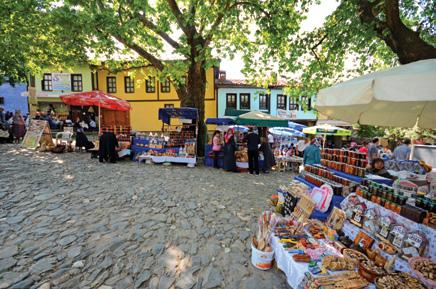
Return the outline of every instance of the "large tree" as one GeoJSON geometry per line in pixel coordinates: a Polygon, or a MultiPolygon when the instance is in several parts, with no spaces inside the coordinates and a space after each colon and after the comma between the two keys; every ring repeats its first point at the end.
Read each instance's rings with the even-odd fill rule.
{"type": "MultiPolygon", "coordinates": [[[[296,34],[291,34],[285,38],[277,46],[277,39],[266,40],[265,49],[269,50],[268,58],[259,58],[257,65],[249,64],[245,69],[248,75],[267,76],[275,72],[288,75],[291,91],[294,95],[309,94],[315,94],[321,88],[332,84],[336,82],[378,69],[436,57],[436,2],[431,0],[339,0],[338,6],[331,15],[327,17],[322,26],[310,31],[301,31],[296,34]],[[279,63],[276,67],[267,66],[272,62],[279,63]],[[265,67],[260,72],[257,67],[265,67]]],[[[245,53],[250,54],[249,48],[244,48],[245,53]]],[[[318,1],[312,0],[312,5],[318,1]]]]}
{"type": "Polygon", "coordinates": [[[74,63],[87,60],[86,52],[83,48],[85,44],[84,40],[79,33],[71,28],[67,34],[56,18],[50,12],[52,6],[51,1],[35,0],[24,0],[20,1],[6,0],[2,0],[0,5],[0,83],[7,77],[11,83],[17,82],[26,81],[29,74],[39,72],[43,66],[51,66],[64,67],[74,63]]]}
{"type": "Polygon", "coordinates": [[[122,44],[124,49],[135,52],[141,59],[154,67],[162,78],[169,78],[174,84],[182,106],[194,107],[198,109],[200,118],[199,150],[203,150],[204,122],[204,102],[206,83],[206,70],[217,62],[215,57],[232,55],[240,47],[256,38],[255,34],[262,34],[264,38],[270,33],[285,35],[298,31],[305,0],[296,6],[297,1],[279,0],[267,0],[263,1],[253,0],[158,0],[154,1],[142,0],[118,0],[114,1],[98,0],[67,0],[56,12],[59,18],[64,19],[64,24],[83,28],[83,33],[90,36],[88,46],[98,55],[109,52],[109,57],[122,44]],[[179,61],[165,61],[165,47],[170,48],[172,56],[176,56],[179,61]],[[252,31],[255,23],[264,30],[252,31]]]}

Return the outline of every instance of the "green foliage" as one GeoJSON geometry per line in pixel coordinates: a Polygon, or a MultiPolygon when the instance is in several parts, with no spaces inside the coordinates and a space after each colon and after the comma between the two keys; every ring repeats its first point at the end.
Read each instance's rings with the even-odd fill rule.
{"type": "MultiPolygon", "coordinates": [[[[246,65],[243,72],[255,79],[267,79],[273,72],[288,78],[289,94],[293,97],[304,95],[315,95],[319,89],[330,86],[335,83],[377,70],[398,65],[398,58],[379,36],[372,25],[361,21],[359,17],[360,12],[358,4],[363,0],[339,0],[339,7],[327,18],[322,26],[311,31],[300,31],[296,33],[272,33],[267,24],[261,21],[257,22],[258,28],[253,47],[246,44],[242,48],[246,65]],[[252,56],[255,50],[260,56],[253,60],[252,56]]],[[[398,0],[400,4],[400,17],[407,27],[419,32],[421,38],[436,47],[436,1],[426,1],[398,0]]],[[[384,20],[384,0],[376,0],[377,4],[377,19],[384,20]]],[[[301,8],[301,14],[305,14],[306,10],[301,8]]],[[[311,0],[310,5],[318,1],[311,0]]],[[[301,7],[308,8],[307,3],[301,7]]],[[[294,20],[297,26],[300,22],[294,20]]]]}
{"type": "Polygon", "coordinates": [[[24,0],[20,1],[4,0],[0,2],[0,81],[6,77],[12,82],[25,81],[27,76],[31,73],[39,73],[44,66],[67,67],[82,61],[86,61],[83,38],[82,40],[74,29],[65,30],[51,12],[53,8],[50,1],[36,0],[24,0]]]}
{"type": "Polygon", "coordinates": [[[428,129],[422,129],[417,127],[411,128],[404,128],[382,127],[366,125],[356,125],[355,129],[357,130],[357,137],[361,139],[370,139],[376,137],[383,137],[388,139],[393,143],[400,141],[405,138],[409,138],[414,140],[423,139],[431,139],[436,140],[436,130],[428,129]]]}

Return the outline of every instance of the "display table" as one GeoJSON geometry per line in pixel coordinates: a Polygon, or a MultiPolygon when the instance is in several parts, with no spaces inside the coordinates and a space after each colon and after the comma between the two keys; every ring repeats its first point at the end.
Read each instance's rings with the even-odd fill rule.
{"type": "MultiPolygon", "coordinates": [[[[419,231],[423,232],[428,240],[428,245],[424,253],[425,256],[428,256],[433,259],[436,259],[436,230],[426,225],[413,222],[413,221],[408,219],[377,204],[367,200],[359,196],[358,197],[360,202],[364,202],[368,209],[372,208],[376,208],[380,211],[380,216],[390,216],[397,222],[395,223],[401,224],[408,228],[411,231],[419,231]]],[[[375,239],[377,244],[377,238],[370,233],[352,224],[347,221],[345,224],[343,229],[344,233],[352,239],[356,236],[359,230],[362,230],[375,239]]],[[[405,271],[403,267],[407,265],[403,259],[398,264],[398,270],[405,271]]],[[[344,205],[349,197],[348,196],[343,202],[344,205]]],[[[400,260],[400,258],[397,259],[400,260]]]]}
{"type": "Polygon", "coordinates": [[[167,156],[151,156],[151,161],[152,159],[153,163],[163,163],[168,162],[177,163],[196,164],[196,158],[177,157],[167,156]]]}
{"type": "MultiPolygon", "coordinates": [[[[328,167],[322,166],[324,168],[329,170],[338,176],[352,181],[357,183],[361,183],[362,179],[362,178],[357,176],[348,174],[328,167]]],[[[366,178],[370,180],[381,184],[385,184],[390,186],[393,184],[393,180],[379,176],[371,174],[366,174],[365,177],[366,178]]]]}
{"type": "Polygon", "coordinates": [[[287,252],[281,243],[279,243],[279,238],[273,235],[271,239],[271,245],[273,249],[274,253],[274,257],[278,268],[285,273],[287,282],[292,288],[296,289],[303,280],[305,276],[305,274],[308,270],[308,263],[299,263],[294,261],[291,254],[287,252]]]}

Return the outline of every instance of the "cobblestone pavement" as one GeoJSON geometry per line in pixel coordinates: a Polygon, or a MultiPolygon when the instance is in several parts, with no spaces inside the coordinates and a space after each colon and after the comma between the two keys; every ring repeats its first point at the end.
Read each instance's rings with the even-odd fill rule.
{"type": "Polygon", "coordinates": [[[115,164],[100,164],[85,153],[68,153],[60,155],[25,150],[13,145],[0,145],[0,288],[154,288],[158,289],[179,288],[288,288],[283,273],[275,269],[265,272],[254,269],[250,262],[251,251],[250,240],[256,226],[256,216],[266,205],[266,200],[278,186],[287,182],[291,177],[289,173],[274,173],[259,176],[229,173],[209,168],[201,167],[190,169],[183,166],[141,165],[126,161],[115,164]]]}

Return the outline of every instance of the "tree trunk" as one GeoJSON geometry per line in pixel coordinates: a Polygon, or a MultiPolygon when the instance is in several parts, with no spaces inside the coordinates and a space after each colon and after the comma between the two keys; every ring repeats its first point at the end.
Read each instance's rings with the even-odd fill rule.
{"type": "Polygon", "coordinates": [[[199,156],[204,156],[204,151],[205,139],[206,127],[204,122],[205,112],[205,105],[204,101],[205,97],[206,79],[206,71],[204,67],[204,63],[200,62],[191,61],[191,63],[188,72],[186,88],[186,92],[184,96],[179,95],[181,102],[181,107],[193,107],[198,109],[199,118],[198,121],[197,151],[199,156]]]}
{"type": "Polygon", "coordinates": [[[386,21],[380,21],[377,17],[377,9],[373,6],[377,3],[369,0],[358,0],[357,3],[359,7],[359,16],[361,21],[372,26],[378,37],[383,40],[386,44],[398,57],[400,63],[405,64],[420,60],[436,58],[436,47],[435,47],[421,39],[419,32],[414,31],[406,26],[402,21],[400,17],[400,13],[399,0],[384,0],[384,12],[386,16],[386,21]]]}

